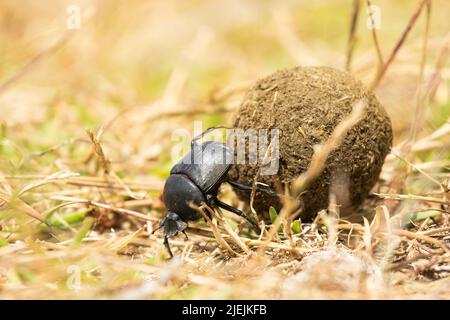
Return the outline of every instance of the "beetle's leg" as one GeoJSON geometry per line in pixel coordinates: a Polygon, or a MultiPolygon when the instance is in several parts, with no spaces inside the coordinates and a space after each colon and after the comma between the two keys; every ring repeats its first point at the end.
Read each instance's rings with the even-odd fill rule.
{"type": "Polygon", "coordinates": [[[240,210],[230,205],[223,202],[216,198],[214,198],[214,204],[218,206],[219,207],[236,214],[242,217],[248,221],[253,225],[258,228],[258,226],[255,221],[248,217],[240,210]]]}
{"type": "Polygon", "coordinates": [[[185,237],[184,241],[188,241],[189,239],[185,231],[183,229],[182,233],[186,236],[185,237]]]}
{"type": "Polygon", "coordinates": [[[193,149],[196,141],[200,139],[205,135],[210,132],[217,129],[228,129],[228,127],[222,126],[214,126],[216,127],[212,127],[208,128],[200,134],[195,137],[191,140],[191,149],[193,149]]]}
{"type": "Polygon", "coordinates": [[[173,258],[173,254],[170,248],[169,241],[168,242],[168,237],[166,236],[164,236],[164,242],[163,242],[171,258],[173,258]]]}
{"type": "Polygon", "coordinates": [[[163,227],[161,225],[159,226],[155,229],[153,230],[151,234],[153,234],[157,231],[163,227]]]}
{"type": "MultiPolygon", "coordinates": [[[[228,183],[234,188],[245,191],[252,191],[253,189],[254,188],[250,185],[243,184],[238,182],[232,181],[227,180],[228,183]]],[[[256,191],[264,192],[270,194],[276,195],[276,192],[269,187],[260,185],[261,184],[257,184],[256,187],[256,191]]]]}

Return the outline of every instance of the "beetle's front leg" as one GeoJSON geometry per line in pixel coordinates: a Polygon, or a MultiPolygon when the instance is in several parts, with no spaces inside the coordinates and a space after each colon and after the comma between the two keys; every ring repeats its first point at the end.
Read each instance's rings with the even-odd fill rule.
{"type": "MultiPolygon", "coordinates": [[[[247,191],[251,191],[253,190],[253,186],[234,181],[227,180],[228,183],[234,188],[240,190],[247,191]]],[[[256,191],[262,192],[273,195],[276,195],[276,192],[270,188],[270,187],[259,184],[256,184],[256,188],[255,186],[256,191]]]]}
{"type": "Polygon", "coordinates": [[[259,229],[259,228],[256,222],[249,217],[240,210],[228,204],[223,202],[216,197],[213,196],[212,200],[214,205],[215,205],[223,209],[233,213],[245,219],[249,222],[254,226],[259,229]]]}
{"type": "Polygon", "coordinates": [[[163,244],[164,244],[171,258],[173,258],[173,254],[170,248],[169,241],[168,242],[168,237],[166,236],[164,236],[164,240],[163,244]]]}

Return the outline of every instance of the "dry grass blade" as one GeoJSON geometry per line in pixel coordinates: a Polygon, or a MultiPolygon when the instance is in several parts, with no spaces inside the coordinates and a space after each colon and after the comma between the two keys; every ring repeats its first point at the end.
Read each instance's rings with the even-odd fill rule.
{"type": "Polygon", "coordinates": [[[66,180],[79,175],[80,174],[66,171],[61,171],[50,175],[50,176],[46,177],[39,181],[28,184],[21,189],[18,194],[18,196],[20,196],[27,192],[31,190],[47,184],[66,180]]]}
{"type": "Polygon", "coordinates": [[[408,195],[400,194],[388,194],[372,193],[375,195],[385,199],[406,200],[410,200],[427,202],[434,203],[442,204],[446,205],[450,205],[450,201],[426,196],[422,196],[409,194],[408,195]]]}
{"type": "Polygon", "coordinates": [[[372,242],[372,235],[370,225],[368,221],[365,217],[363,217],[364,223],[364,229],[363,238],[364,244],[366,251],[367,255],[371,257],[373,253],[372,242]]]}
{"type": "Polygon", "coordinates": [[[103,128],[101,128],[95,136],[92,130],[86,130],[93,145],[94,152],[99,160],[103,168],[104,172],[106,176],[112,176],[119,184],[128,194],[131,198],[140,200],[144,198],[145,194],[140,193],[138,194],[134,193],[122,180],[112,169],[111,160],[107,158],[100,143],[99,139],[103,132],[103,128]]]}
{"type": "MultiPolygon", "coordinates": [[[[384,63],[383,60],[382,54],[376,30],[375,23],[372,10],[371,12],[370,10],[369,15],[371,21],[372,29],[371,27],[373,42],[376,50],[377,56],[378,65],[377,66],[377,73],[381,72],[381,68],[382,68],[384,63]]],[[[369,11],[372,6],[370,0],[366,1],[368,9],[369,11]]]]}
{"type": "Polygon", "coordinates": [[[9,87],[18,81],[22,78],[28,73],[41,61],[47,57],[55,52],[65,44],[71,34],[67,31],[55,44],[37,54],[28,61],[20,70],[7,80],[0,85],[0,95],[6,91],[9,87]]]}
{"type": "Polygon", "coordinates": [[[28,190],[30,190],[25,188],[17,194],[14,193],[14,191],[7,181],[4,176],[0,172],[0,180],[1,184],[0,195],[0,209],[4,209],[4,206],[8,205],[25,213],[29,216],[39,221],[44,223],[51,228],[49,223],[46,220],[43,215],[19,197],[19,196],[28,190]]]}
{"type": "Polygon", "coordinates": [[[429,150],[435,148],[440,148],[447,147],[448,143],[438,141],[439,139],[447,137],[450,133],[450,118],[448,118],[446,123],[436,130],[430,135],[419,140],[413,145],[412,150],[414,152],[424,151],[429,150]]]}
{"type": "Polygon", "coordinates": [[[217,220],[220,221],[221,225],[231,238],[246,254],[250,254],[251,252],[250,250],[242,240],[237,233],[233,231],[233,230],[224,218],[220,211],[220,207],[216,209],[219,210],[219,214],[215,215],[217,220]]]}
{"type": "MultiPolygon", "coordinates": [[[[33,191],[38,188],[45,185],[52,184],[65,186],[70,185],[80,187],[86,187],[84,194],[89,192],[88,188],[107,189],[107,190],[116,192],[123,190],[131,198],[136,200],[135,204],[151,204],[151,199],[144,199],[147,193],[143,191],[160,190],[163,186],[163,181],[158,179],[148,179],[144,181],[137,181],[120,179],[114,171],[110,173],[116,181],[111,181],[106,177],[100,177],[80,176],[79,174],[66,171],[61,171],[48,176],[32,175],[34,176],[5,176],[5,180],[29,180],[38,179],[38,181],[30,183],[21,188],[19,195],[29,192],[39,193],[42,191],[33,191]],[[133,192],[131,188],[139,190],[139,192],[133,192]]],[[[77,190],[66,190],[65,193],[59,193],[62,195],[73,195],[77,192],[83,193],[83,191],[79,189],[77,190]]],[[[131,205],[133,202],[129,202],[131,205]]]]}
{"type": "MultiPolygon", "coordinates": [[[[440,247],[443,246],[443,242],[421,233],[412,232],[407,230],[397,229],[391,229],[392,233],[396,235],[402,236],[411,239],[417,239],[440,247]]],[[[370,230],[370,226],[366,227],[367,226],[362,226],[358,224],[339,224],[335,227],[340,230],[355,230],[359,232],[363,233],[363,237],[365,237],[365,245],[368,246],[369,244],[368,240],[371,238],[370,230]]]]}
{"type": "Polygon", "coordinates": [[[437,246],[442,246],[443,242],[441,241],[420,233],[413,232],[406,230],[400,230],[396,229],[392,231],[398,235],[406,237],[410,239],[416,239],[424,241],[437,246]]]}
{"type": "Polygon", "coordinates": [[[429,180],[438,186],[442,189],[443,189],[443,184],[427,173],[415,165],[409,162],[408,160],[401,157],[395,154],[391,153],[392,154],[396,157],[408,164],[411,167],[416,170],[421,174],[427,178],[429,180]]]}
{"type": "Polygon", "coordinates": [[[143,234],[143,231],[145,231],[145,228],[143,227],[137,230],[129,235],[125,237],[121,238],[116,241],[111,245],[111,249],[118,251],[124,248],[136,238],[143,234]]]}
{"type": "Polygon", "coordinates": [[[426,64],[429,36],[430,26],[431,14],[432,2],[428,1],[426,4],[425,25],[423,38],[422,53],[419,76],[419,87],[424,77],[424,72],[426,64]]]}
{"type": "Polygon", "coordinates": [[[429,34],[429,25],[431,10],[431,0],[427,4],[427,8],[425,16],[425,25],[423,43],[422,48],[421,61],[419,69],[418,85],[416,91],[416,96],[414,104],[413,120],[411,124],[410,130],[410,134],[408,138],[407,143],[403,146],[402,150],[402,154],[406,155],[409,157],[413,157],[415,153],[411,153],[412,144],[416,141],[418,129],[423,126],[425,108],[427,104],[430,91],[429,88],[430,84],[424,83],[424,69],[426,61],[427,55],[428,40],[429,34]]]}
{"type": "Polygon", "coordinates": [[[195,204],[191,204],[191,207],[201,214],[204,218],[210,227],[217,241],[222,248],[226,251],[233,256],[238,256],[239,254],[232,249],[228,243],[224,239],[220,231],[217,226],[211,219],[204,211],[206,209],[210,213],[211,217],[215,215],[214,214],[213,210],[206,205],[203,205],[199,207],[194,205],[195,204]]]}
{"type": "Polygon", "coordinates": [[[3,191],[4,193],[8,194],[12,194],[13,192],[11,185],[9,184],[7,180],[7,176],[5,176],[0,170],[0,187],[3,191]]]}
{"type": "MultiPolygon", "coordinates": [[[[277,234],[282,224],[288,222],[288,216],[292,215],[296,207],[297,202],[293,199],[291,200],[287,200],[284,204],[282,209],[271,226],[266,236],[265,240],[261,242],[261,245],[258,250],[259,255],[262,255],[267,247],[272,240],[277,234]]],[[[295,250],[291,241],[291,247],[294,252],[295,250]]]]}
{"type": "MultiPolygon", "coordinates": [[[[250,198],[250,208],[254,218],[257,224],[260,225],[260,220],[256,211],[254,208],[253,203],[254,205],[254,199],[256,194],[257,180],[259,176],[261,171],[261,167],[265,165],[267,163],[268,159],[272,159],[272,142],[270,142],[268,147],[265,153],[262,161],[257,170],[257,172],[253,178],[252,184],[252,188],[250,198]]],[[[274,104],[277,96],[277,93],[275,93],[273,102],[274,104]]]]}
{"type": "Polygon", "coordinates": [[[443,77],[442,74],[450,52],[450,32],[448,32],[445,37],[437,58],[432,76],[431,76],[427,86],[427,93],[430,97],[430,99],[434,99],[438,86],[443,77]]]}
{"type": "Polygon", "coordinates": [[[92,130],[88,129],[86,131],[93,145],[93,150],[103,168],[105,174],[109,174],[109,173],[111,169],[111,160],[107,158],[104,152],[99,140],[99,136],[101,135],[101,129],[96,135],[92,130]]]}
{"type": "Polygon", "coordinates": [[[391,225],[391,221],[390,214],[387,207],[385,205],[381,205],[383,206],[376,207],[375,212],[376,210],[376,214],[375,217],[372,222],[371,226],[371,230],[372,234],[375,234],[381,231],[388,232],[386,233],[390,234],[392,229],[391,225]]]}
{"type": "Polygon", "coordinates": [[[102,203],[95,201],[80,198],[63,196],[52,196],[51,199],[53,200],[64,201],[74,203],[81,203],[109,210],[122,214],[127,215],[146,221],[158,221],[158,219],[150,217],[146,215],[139,212],[127,209],[122,208],[118,208],[102,203]]]}
{"type": "Polygon", "coordinates": [[[337,148],[338,148],[349,130],[359,122],[362,117],[365,110],[365,102],[359,101],[354,107],[350,115],[338,124],[328,140],[322,145],[317,145],[315,148],[314,153],[309,166],[307,170],[292,182],[293,191],[293,197],[297,198],[322,171],[329,155],[337,148]]]}
{"type": "Polygon", "coordinates": [[[4,204],[8,204],[12,207],[17,209],[25,213],[31,217],[37,220],[46,224],[50,227],[50,225],[43,216],[43,215],[31,206],[24,201],[18,197],[5,194],[2,192],[0,192],[0,199],[4,204]]]}

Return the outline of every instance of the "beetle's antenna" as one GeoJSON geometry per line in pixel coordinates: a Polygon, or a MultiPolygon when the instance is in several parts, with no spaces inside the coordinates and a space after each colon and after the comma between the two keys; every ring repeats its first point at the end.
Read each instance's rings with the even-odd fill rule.
{"type": "Polygon", "coordinates": [[[216,127],[212,127],[208,128],[200,134],[195,137],[191,140],[191,149],[193,149],[195,145],[195,142],[200,139],[204,137],[203,136],[214,130],[221,129],[232,129],[232,128],[224,126],[214,126],[216,127]]]}

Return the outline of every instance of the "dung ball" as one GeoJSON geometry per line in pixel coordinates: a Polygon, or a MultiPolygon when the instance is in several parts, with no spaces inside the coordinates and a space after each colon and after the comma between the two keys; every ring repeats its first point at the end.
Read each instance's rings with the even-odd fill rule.
{"type": "MultiPolygon", "coordinates": [[[[384,160],[392,145],[392,128],[390,119],[383,107],[374,95],[349,73],[328,67],[297,67],[279,71],[259,80],[246,94],[234,120],[234,128],[259,132],[259,129],[279,129],[279,163],[278,173],[271,175],[261,175],[261,163],[234,164],[229,172],[229,179],[251,185],[256,176],[257,181],[268,185],[274,189],[281,185],[288,185],[309,167],[316,145],[325,143],[340,122],[350,114],[359,100],[364,101],[366,106],[362,117],[359,122],[348,131],[343,141],[328,157],[324,169],[318,177],[312,181],[304,192],[300,195],[301,211],[300,217],[305,221],[311,220],[317,212],[328,207],[331,193],[343,216],[349,214],[360,205],[378,180],[384,160]]],[[[279,197],[257,191],[252,205],[262,218],[269,221],[269,209],[272,205],[278,212],[282,205],[279,197]]],[[[240,199],[249,203],[251,192],[235,190],[240,199]]]]}

